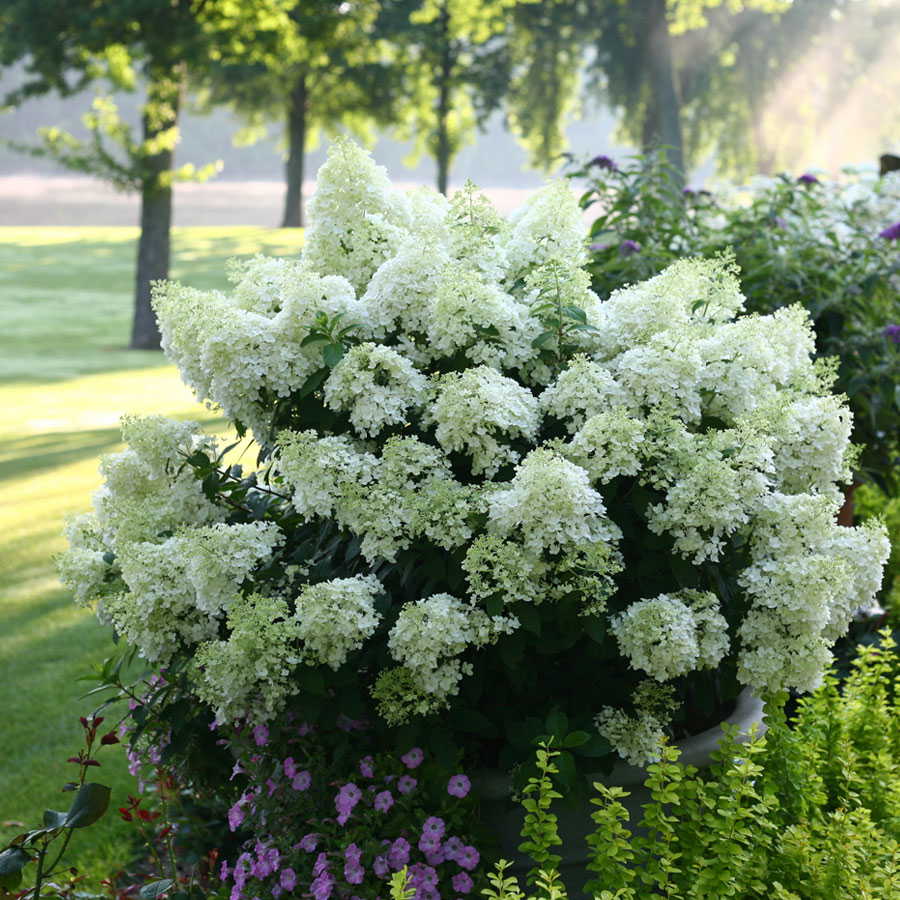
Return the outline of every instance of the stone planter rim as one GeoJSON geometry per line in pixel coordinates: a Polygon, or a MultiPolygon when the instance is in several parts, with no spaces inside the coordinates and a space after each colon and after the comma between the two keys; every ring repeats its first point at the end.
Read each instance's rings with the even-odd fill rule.
{"type": "MultiPolygon", "coordinates": [[[[723,722],[739,727],[738,741],[744,742],[749,739],[753,726],[757,726],[753,734],[760,737],[766,730],[763,716],[764,702],[746,687],[738,696],[734,710],[723,722]]],[[[695,735],[691,735],[673,744],[682,752],[679,760],[682,764],[702,768],[709,766],[713,755],[724,735],[720,724],[695,735]]],[[[586,776],[590,783],[598,781],[607,785],[626,788],[643,785],[648,773],[646,769],[620,760],[609,774],[591,773],[586,776]]],[[[483,795],[495,799],[509,796],[512,792],[512,780],[507,773],[496,770],[482,770],[473,774],[477,787],[483,795]]]]}

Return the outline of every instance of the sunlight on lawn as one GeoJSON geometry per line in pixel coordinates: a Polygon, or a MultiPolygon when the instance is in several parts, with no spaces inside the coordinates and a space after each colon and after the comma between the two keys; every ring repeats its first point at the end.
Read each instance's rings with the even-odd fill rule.
{"type": "MultiPolygon", "coordinates": [[[[38,823],[44,809],[64,807],[70,796],[59,793],[74,768],[65,762],[81,745],[79,718],[97,703],[79,699],[91,686],[77,680],[114,648],[108,630],[98,625],[91,611],[76,607],[56,578],[51,557],[64,548],[62,529],[66,516],[89,509],[91,493],[99,486],[99,455],[120,448],[118,421],[122,413],[159,413],[201,421],[213,432],[221,423],[216,414],[198,404],[160,353],[127,351],[135,229],[0,228],[0,312],[6,325],[0,335],[0,477],[0,661],[8,709],[0,737],[0,838],[13,836],[21,827],[6,822],[38,823]]],[[[275,255],[296,253],[299,235],[251,228],[176,229],[174,274],[201,287],[225,287],[224,262],[233,255],[265,252],[275,255]]],[[[128,830],[114,812],[135,789],[120,747],[105,748],[95,779],[113,786],[112,811],[96,826],[73,841],[72,861],[92,876],[101,877],[129,863],[128,830]]]]}

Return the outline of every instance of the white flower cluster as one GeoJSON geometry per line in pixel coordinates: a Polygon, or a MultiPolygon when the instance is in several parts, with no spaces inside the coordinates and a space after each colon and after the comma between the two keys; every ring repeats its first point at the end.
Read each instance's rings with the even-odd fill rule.
{"type": "MultiPolygon", "coordinates": [[[[470,184],[449,202],[432,192],[396,193],[366,153],[339,140],[320,173],[303,258],[287,262],[257,258],[233,267],[231,292],[205,292],[168,284],[154,296],[165,348],[198,396],[250,428],[271,459],[267,483],[293,506],[265,497],[288,522],[327,526],[354,550],[353,577],[299,587],[294,577],[254,585],[256,567],[279,552],[279,534],[265,526],[224,524],[231,512],[209,501],[184,458],[215,449],[189,425],[142,420],[126,424],[131,449],[105,460],[95,522],[73,528],[72,547],[60,567],[80,601],[101,597],[107,616],[151,658],[204,640],[203,688],[228,716],[261,695],[268,715],[289,690],[288,669],[299,662],[340,668],[361,647],[386,639],[395,667],[371,674],[379,709],[392,722],[446,705],[485,647],[517,627],[516,606],[539,618],[559,602],[600,640],[607,625],[624,658],[652,686],[730,661],[742,682],[762,691],[814,685],[855,608],[872,603],[887,550],[881,528],[846,529],[834,524],[839,486],[851,474],[850,417],[843,398],[831,396],[827,367],[813,362],[814,338],[807,314],[795,307],[767,316],[745,316],[737,274],[728,260],[685,260],[602,301],[590,289],[580,209],[567,185],[551,184],[506,222],[470,184]],[[432,582],[400,607],[386,573],[413,570],[420,552],[459,569],[453,597],[432,582]],[[634,575],[622,566],[648,552],[659,554],[657,577],[689,569],[693,575],[626,598],[617,586],[634,575]],[[709,569],[735,565],[739,597],[678,590],[679,583],[713,587],[709,569]],[[273,660],[243,665],[256,652],[273,660]]],[[[645,759],[667,723],[666,709],[637,704],[600,713],[597,726],[632,760],[645,759]]]]}
{"type": "Polygon", "coordinates": [[[612,629],[622,652],[633,668],[640,669],[658,681],[665,681],[701,668],[715,668],[729,650],[727,622],[718,610],[717,596],[709,592],[683,591],[672,595],[662,594],[654,598],[639,600],[611,620],[612,629]]]}
{"type": "Polygon", "coordinates": [[[229,633],[228,640],[209,640],[197,648],[193,665],[198,674],[196,690],[199,696],[215,710],[217,722],[223,723],[247,717],[256,722],[266,722],[281,708],[286,698],[298,690],[294,673],[303,656],[297,649],[300,623],[290,615],[288,604],[283,600],[251,595],[241,599],[230,609],[227,622],[229,633]]]}
{"type": "Polygon", "coordinates": [[[337,579],[304,587],[296,599],[296,615],[298,622],[298,635],[304,643],[305,661],[309,663],[317,662],[337,670],[344,664],[350,652],[361,647],[365,639],[372,635],[381,618],[375,607],[375,596],[383,590],[375,576],[358,576],[354,578],[337,579]]]}
{"type": "Polygon", "coordinates": [[[470,647],[479,648],[495,641],[500,635],[512,632],[519,625],[514,616],[489,616],[481,609],[447,594],[436,594],[403,606],[388,638],[388,647],[393,658],[413,676],[420,699],[433,709],[442,706],[458,692],[458,686],[463,674],[471,674],[471,664],[460,660],[459,656],[470,647]]]}

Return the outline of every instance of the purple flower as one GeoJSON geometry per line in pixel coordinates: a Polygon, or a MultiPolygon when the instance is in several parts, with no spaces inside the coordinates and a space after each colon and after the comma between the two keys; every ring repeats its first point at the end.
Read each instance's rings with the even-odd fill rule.
{"type": "Polygon", "coordinates": [[[354,783],[349,783],[341,787],[335,798],[335,805],[338,815],[337,820],[339,824],[344,825],[353,809],[359,801],[362,795],[360,790],[354,783]]]}
{"type": "Polygon", "coordinates": [[[413,777],[409,775],[402,775],[397,782],[397,788],[400,793],[406,795],[412,792],[417,787],[417,780],[413,777]]]}
{"type": "Polygon", "coordinates": [[[424,754],[421,748],[415,747],[400,757],[400,759],[408,769],[415,769],[424,761],[424,754]]]}
{"type": "Polygon", "coordinates": [[[879,232],[879,237],[880,237],[886,240],[900,240],[900,221],[879,232]]]}
{"type": "Polygon", "coordinates": [[[472,889],[474,885],[470,876],[464,872],[458,872],[451,880],[452,887],[457,893],[464,894],[468,894],[472,889]]]}
{"type": "Polygon", "coordinates": [[[253,738],[257,746],[262,747],[267,745],[269,740],[269,730],[265,724],[257,724],[253,730],[253,738]]]}
{"type": "Polygon", "coordinates": [[[292,781],[292,788],[296,791],[305,791],[311,786],[311,775],[307,770],[297,772],[292,781]]]}
{"type": "Polygon", "coordinates": [[[389,865],[387,859],[384,855],[379,855],[373,860],[372,867],[376,877],[383,878],[389,873],[389,865]]]}
{"type": "Polygon", "coordinates": [[[356,885],[361,884],[364,878],[364,868],[357,864],[347,864],[344,868],[344,879],[350,884],[356,885]]]}
{"type": "Polygon", "coordinates": [[[220,868],[219,875],[219,879],[223,882],[229,879],[230,871],[227,860],[223,860],[220,868]]]}
{"type": "Polygon", "coordinates": [[[425,834],[423,834],[418,841],[418,849],[425,854],[432,854],[436,852],[441,845],[440,842],[440,838],[425,834]]]}
{"type": "Polygon", "coordinates": [[[370,779],[374,777],[373,758],[370,756],[365,756],[359,763],[359,770],[363,777],[370,779]]]}
{"type": "Polygon", "coordinates": [[[292,891],[296,885],[297,881],[296,873],[293,869],[288,867],[282,870],[280,874],[280,886],[287,891],[292,891]]]}
{"type": "Polygon", "coordinates": [[[242,797],[229,809],[227,817],[230,830],[235,832],[245,819],[245,814],[242,807],[246,801],[246,795],[242,795],[242,797]]]}
{"type": "Polygon", "coordinates": [[[448,782],[447,791],[449,795],[459,798],[463,798],[467,796],[471,788],[471,783],[468,777],[463,774],[459,774],[451,777],[448,782]]]}
{"type": "Polygon", "coordinates": [[[313,867],[313,875],[316,877],[328,872],[328,862],[326,854],[323,852],[318,854],[313,867]]]}
{"type": "Polygon", "coordinates": [[[406,839],[399,837],[392,842],[388,855],[388,862],[393,869],[399,870],[408,864],[411,846],[406,839]]]}
{"type": "Polygon", "coordinates": [[[359,865],[362,854],[360,848],[355,843],[351,843],[344,849],[344,857],[346,862],[355,865],[359,865]]]}
{"type": "Polygon", "coordinates": [[[455,836],[451,836],[445,841],[443,846],[446,860],[457,861],[458,854],[464,849],[464,845],[461,839],[455,836]]]}
{"type": "Polygon", "coordinates": [[[373,805],[375,809],[382,812],[386,812],[391,809],[395,802],[393,796],[389,790],[384,790],[375,795],[373,805]]]}
{"type": "Polygon", "coordinates": [[[441,864],[447,860],[445,849],[440,843],[437,843],[433,850],[425,851],[425,858],[428,865],[433,867],[441,864]]]}
{"type": "Polygon", "coordinates": [[[240,760],[234,764],[229,781],[233,780],[236,776],[244,773],[240,760]]]}
{"type": "Polygon", "coordinates": [[[801,175],[797,178],[797,182],[803,184],[809,185],[814,184],[818,184],[819,180],[816,176],[808,172],[801,175]]]}
{"type": "Polygon", "coordinates": [[[602,252],[607,250],[611,245],[607,243],[601,242],[597,242],[589,244],[589,250],[596,252],[602,252]]]}
{"type": "Polygon", "coordinates": [[[300,737],[303,737],[311,733],[315,729],[309,723],[303,722],[297,727],[297,732],[300,737]]]}
{"type": "Polygon", "coordinates": [[[642,246],[636,241],[628,239],[621,242],[619,246],[619,252],[621,256],[629,256],[640,252],[642,246]]]}
{"type": "Polygon", "coordinates": [[[883,330],[882,335],[895,344],[900,344],[900,325],[896,324],[888,324],[883,330]]]}
{"type": "Polygon", "coordinates": [[[277,791],[278,785],[270,778],[266,780],[266,785],[268,789],[268,796],[271,797],[277,791]]]}
{"type": "Polygon", "coordinates": [[[333,878],[327,871],[314,878],[310,886],[310,892],[316,900],[329,900],[333,887],[333,878]]]}
{"type": "Polygon", "coordinates": [[[588,165],[611,171],[618,171],[618,167],[613,159],[607,155],[603,154],[600,154],[591,159],[588,165]]]}
{"type": "Polygon", "coordinates": [[[291,756],[283,760],[283,769],[285,776],[289,779],[293,779],[297,773],[296,765],[294,760],[291,756]]]}
{"type": "Polygon", "coordinates": [[[433,816],[426,819],[422,827],[422,835],[435,838],[439,840],[443,837],[446,829],[444,821],[438,817],[433,816]]]}
{"type": "Polygon", "coordinates": [[[241,900],[242,896],[242,890],[236,883],[232,889],[230,895],[230,900],[241,900]]]}
{"type": "Polygon", "coordinates": [[[308,833],[299,841],[297,846],[306,852],[314,852],[318,843],[318,835],[314,833],[308,833]]]}
{"type": "Polygon", "coordinates": [[[687,197],[691,197],[697,194],[695,189],[688,187],[683,187],[682,192],[683,196],[687,197]]]}
{"type": "Polygon", "coordinates": [[[462,848],[456,856],[456,861],[461,867],[470,871],[476,867],[480,860],[480,856],[477,850],[473,847],[467,845],[462,848]]]}
{"type": "MultiPolygon", "coordinates": [[[[273,897],[278,898],[284,893],[284,890],[278,883],[271,888],[271,893],[273,897]]],[[[260,899],[254,896],[253,900],[258,900],[260,899]]]]}
{"type": "Polygon", "coordinates": [[[780,216],[776,216],[773,221],[776,227],[780,230],[787,230],[787,222],[784,218],[780,216]]]}

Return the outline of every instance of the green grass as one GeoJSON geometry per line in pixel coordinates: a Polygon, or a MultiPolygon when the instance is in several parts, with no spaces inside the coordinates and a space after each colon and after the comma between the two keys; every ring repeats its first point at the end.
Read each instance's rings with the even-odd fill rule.
{"type": "MultiPolygon", "coordinates": [[[[3,674],[0,739],[0,840],[14,836],[21,828],[13,823],[38,824],[44,808],[61,808],[70,797],[59,790],[75,769],[65,761],[80,745],[79,715],[90,710],[91,702],[80,698],[86,688],[76,680],[112,650],[110,636],[89,611],[76,607],[56,580],[52,557],[64,547],[61,528],[66,516],[86,509],[99,482],[97,457],[119,447],[118,417],[124,412],[159,413],[197,419],[215,427],[212,413],[196,403],[161,353],[128,351],[135,228],[0,228],[0,410],[0,670],[3,674]]],[[[300,233],[247,228],[175,230],[173,276],[201,287],[225,287],[224,262],[232,256],[263,252],[275,255],[296,253],[300,233]]],[[[128,832],[113,810],[102,822],[76,837],[70,859],[93,877],[101,877],[128,862],[128,832]]],[[[135,789],[120,747],[106,748],[95,779],[112,785],[114,807],[135,789]]]]}

